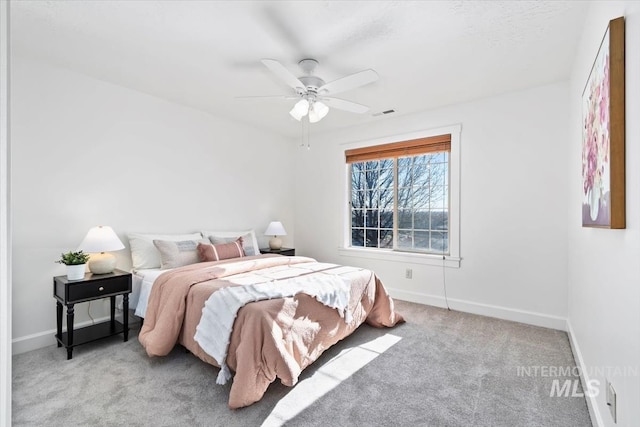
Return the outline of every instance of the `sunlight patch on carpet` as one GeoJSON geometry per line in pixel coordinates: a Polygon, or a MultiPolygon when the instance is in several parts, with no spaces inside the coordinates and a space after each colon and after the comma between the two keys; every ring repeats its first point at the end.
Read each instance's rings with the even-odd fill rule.
{"type": "Polygon", "coordinates": [[[363,344],[344,350],[317,370],[311,377],[300,382],[283,398],[277,404],[267,419],[263,422],[262,427],[279,426],[290,420],[341,383],[401,340],[403,338],[390,334],[385,335],[363,344]]]}

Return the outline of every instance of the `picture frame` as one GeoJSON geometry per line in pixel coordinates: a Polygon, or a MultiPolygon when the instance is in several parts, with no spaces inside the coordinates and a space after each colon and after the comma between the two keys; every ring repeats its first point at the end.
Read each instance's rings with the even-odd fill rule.
{"type": "Polygon", "coordinates": [[[625,50],[625,21],[623,16],[610,21],[589,74],[582,96],[582,227],[588,227],[619,229],[625,228],[625,50]]]}

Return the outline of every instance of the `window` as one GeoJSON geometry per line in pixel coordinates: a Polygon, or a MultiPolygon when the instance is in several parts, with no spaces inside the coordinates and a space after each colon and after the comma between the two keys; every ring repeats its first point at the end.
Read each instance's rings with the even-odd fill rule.
{"type": "Polygon", "coordinates": [[[450,197],[449,184],[451,141],[451,134],[423,138],[354,149],[346,151],[346,160],[349,166],[350,218],[350,247],[358,248],[394,249],[400,251],[421,252],[435,254],[450,254],[450,197]]]}

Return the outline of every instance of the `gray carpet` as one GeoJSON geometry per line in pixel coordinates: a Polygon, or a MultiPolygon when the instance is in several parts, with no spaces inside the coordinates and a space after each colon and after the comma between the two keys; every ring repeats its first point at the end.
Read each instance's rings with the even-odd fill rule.
{"type": "Polygon", "coordinates": [[[13,357],[13,426],[116,426],[120,425],[141,426],[257,426],[264,425],[323,426],[591,426],[584,397],[550,397],[554,380],[560,383],[578,378],[536,375],[531,367],[575,367],[567,335],[563,332],[399,301],[397,308],[409,321],[392,329],[378,329],[363,325],[354,334],[331,349],[303,373],[297,387],[289,388],[274,382],[260,402],[240,410],[228,410],[227,402],[230,385],[222,386],[214,384],[218,369],[204,363],[179,347],[166,357],[150,359],[146,356],[133,331],[130,341],[123,344],[121,336],[77,347],[71,361],[66,361],[66,350],[52,346],[13,357]],[[530,375],[523,375],[523,368],[529,368],[530,375]]]}

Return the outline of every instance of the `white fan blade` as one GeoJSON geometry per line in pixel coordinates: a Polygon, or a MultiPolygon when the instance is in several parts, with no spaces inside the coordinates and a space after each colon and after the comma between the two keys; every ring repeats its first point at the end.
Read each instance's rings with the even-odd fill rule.
{"type": "Polygon", "coordinates": [[[241,96],[235,97],[235,99],[244,100],[290,100],[297,99],[300,97],[296,96],[272,95],[274,96],[241,96]]]}
{"type": "Polygon", "coordinates": [[[270,59],[262,59],[261,62],[273,73],[282,81],[292,88],[297,89],[299,88],[305,90],[305,85],[294,75],[281,64],[278,61],[270,59]]]}
{"type": "Polygon", "coordinates": [[[375,81],[378,79],[378,75],[373,69],[369,69],[341,78],[325,84],[318,89],[318,94],[326,93],[333,94],[351,90],[375,81]]]}
{"type": "Polygon", "coordinates": [[[363,114],[369,111],[369,107],[354,102],[341,99],[337,98],[327,97],[322,97],[321,100],[327,103],[328,106],[338,109],[350,112],[363,114]]]}

